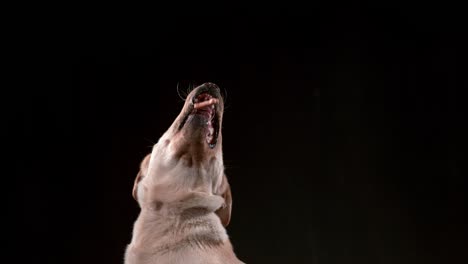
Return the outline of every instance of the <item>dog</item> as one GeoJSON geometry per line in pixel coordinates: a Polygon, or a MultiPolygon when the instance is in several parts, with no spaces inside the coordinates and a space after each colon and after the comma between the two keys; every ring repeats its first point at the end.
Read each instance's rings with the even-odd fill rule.
{"type": "Polygon", "coordinates": [[[212,83],[204,83],[191,91],[187,97],[182,110],[173,123],[153,147],[151,152],[143,160],[133,186],[132,195],[139,205],[140,213],[134,224],[131,241],[125,251],[125,264],[180,264],[235,264],[244,263],[237,258],[225,228],[230,222],[232,206],[232,198],[230,186],[224,171],[221,132],[224,106],[219,87],[212,83]]]}

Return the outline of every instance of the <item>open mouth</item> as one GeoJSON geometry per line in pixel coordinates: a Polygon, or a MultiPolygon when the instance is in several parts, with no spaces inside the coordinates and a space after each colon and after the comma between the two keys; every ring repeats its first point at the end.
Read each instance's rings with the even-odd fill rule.
{"type": "Polygon", "coordinates": [[[187,114],[180,125],[179,130],[183,128],[186,123],[192,118],[197,117],[201,119],[206,132],[205,137],[206,142],[211,149],[215,147],[218,139],[219,131],[219,115],[217,109],[217,105],[219,101],[216,97],[207,91],[202,91],[193,97],[191,106],[187,114]]]}

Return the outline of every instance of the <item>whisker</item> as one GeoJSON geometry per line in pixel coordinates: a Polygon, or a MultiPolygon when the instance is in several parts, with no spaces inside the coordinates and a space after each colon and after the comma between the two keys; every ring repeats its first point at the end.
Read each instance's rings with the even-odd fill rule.
{"type": "Polygon", "coordinates": [[[176,90],[179,97],[184,101],[187,99],[185,98],[180,94],[179,89],[179,82],[177,82],[176,90]]]}
{"type": "Polygon", "coordinates": [[[228,96],[228,93],[225,87],[223,85],[223,89],[224,93],[222,96],[224,101],[224,109],[228,109],[230,106],[227,100],[228,96]]]}
{"type": "Polygon", "coordinates": [[[188,86],[188,89],[187,94],[189,94],[193,89],[193,84],[190,82],[188,86]]]}
{"type": "Polygon", "coordinates": [[[228,96],[228,94],[226,89],[223,85],[224,94],[224,98],[223,99],[225,104],[226,104],[228,96]]]}
{"type": "MultiPolygon", "coordinates": [[[[231,106],[231,101],[228,102],[225,98],[224,101],[224,110],[229,109],[231,106]]],[[[227,91],[226,93],[226,99],[227,97],[227,91]]]]}
{"type": "Polygon", "coordinates": [[[148,147],[152,147],[157,143],[155,142],[154,142],[151,140],[145,137],[146,138],[142,138],[144,139],[153,145],[150,146],[148,147]]]}

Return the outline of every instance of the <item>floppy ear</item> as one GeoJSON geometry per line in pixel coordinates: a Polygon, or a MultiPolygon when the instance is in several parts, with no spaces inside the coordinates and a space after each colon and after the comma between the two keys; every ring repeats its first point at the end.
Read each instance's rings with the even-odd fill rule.
{"type": "Polygon", "coordinates": [[[151,154],[147,154],[149,155],[146,155],[142,162],[140,164],[140,169],[135,179],[133,188],[132,193],[133,196],[136,201],[138,202],[137,192],[138,188],[138,184],[145,176],[147,172],[148,167],[151,154]]]}
{"type": "Polygon", "coordinates": [[[217,210],[216,213],[221,220],[222,224],[226,227],[229,224],[231,216],[232,204],[232,198],[230,186],[227,179],[226,175],[223,175],[223,177],[221,185],[219,189],[219,191],[220,195],[224,198],[225,202],[222,207],[217,210]]]}

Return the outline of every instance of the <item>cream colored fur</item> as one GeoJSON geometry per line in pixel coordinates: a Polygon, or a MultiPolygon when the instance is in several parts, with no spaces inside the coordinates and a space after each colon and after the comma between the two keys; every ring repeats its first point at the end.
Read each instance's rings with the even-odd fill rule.
{"type": "Polygon", "coordinates": [[[164,264],[168,263],[199,264],[228,264],[243,263],[236,257],[225,229],[230,220],[232,201],[230,187],[224,172],[222,152],[222,136],[220,130],[215,148],[210,148],[205,141],[206,128],[199,117],[187,118],[187,114],[193,111],[193,102],[194,96],[205,90],[220,100],[216,105],[216,111],[220,129],[222,125],[223,104],[217,85],[206,83],[192,91],[187,97],[186,102],[181,112],[172,125],[154,146],[151,153],[143,160],[135,182],[133,194],[141,209],[140,213],[134,225],[131,242],[127,247],[125,254],[125,264],[164,264]]]}

